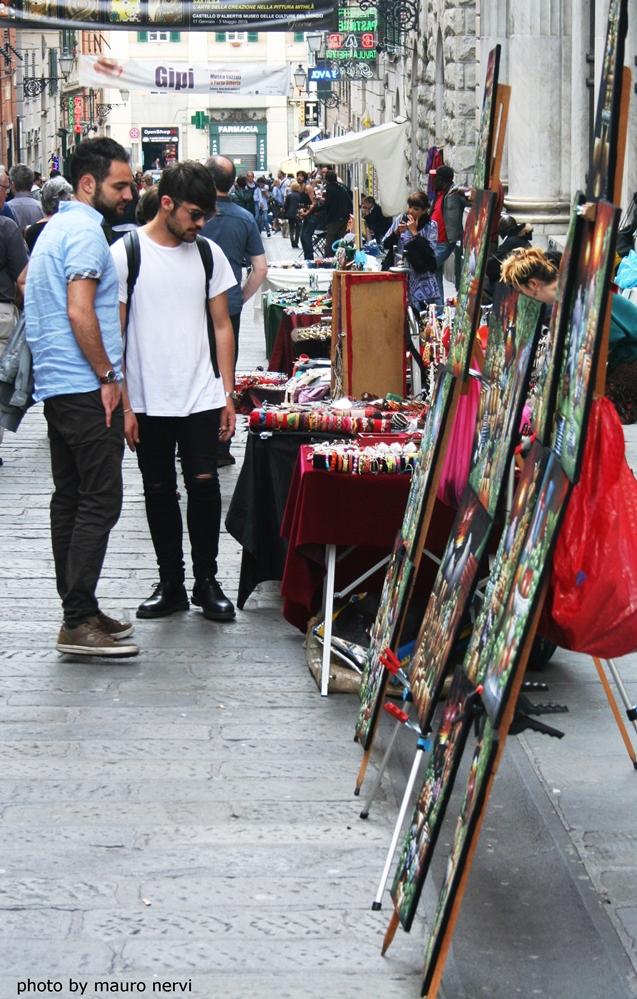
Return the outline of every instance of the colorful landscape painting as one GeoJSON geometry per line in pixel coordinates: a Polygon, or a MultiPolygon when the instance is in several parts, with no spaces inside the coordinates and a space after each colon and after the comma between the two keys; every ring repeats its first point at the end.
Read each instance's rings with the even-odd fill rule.
{"type": "Polygon", "coordinates": [[[570,317],[561,367],[556,406],[556,419],[551,444],[573,484],[578,480],[585,440],[583,432],[591,401],[614,259],[615,244],[620,210],[604,201],[598,201],[596,221],[587,225],[580,244],[570,317]]]}
{"type": "Polygon", "coordinates": [[[481,119],[476,146],[476,157],[472,185],[476,189],[489,188],[491,160],[493,155],[493,145],[495,125],[496,101],[501,46],[499,44],[489,52],[487,63],[481,119]]]}
{"type": "Polygon", "coordinates": [[[471,600],[478,578],[479,567],[491,534],[492,520],[484,509],[471,487],[467,485],[432,589],[409,668],[410,686],[420,726],[425,733],[429,731],[433,714],[445,676],[450,654],[456,641],[462,620],[471,600]]]}
{"type": "Polygon", "coordinates": [[[542,584],[550,571],[552,554],[570,490],[570,482],[557,457],[551,454],[549,458],[519,559],[501,616],[492,623],[493,642],[484,675],[477,678],[483,685],[482,700],[493,726],[497,729],[501,722],[509,691],[542,589],[542,584]]]}
{"type": "Polygon", "coordinates": [[[356,725],[356,733],[365,751],[372,742],[377,715],[381,704],[388,672],[379,660],[386,648],[393,648],[397,615],[410,585],[414,566],[407,554],[406,546],[399,533],[397,538],[385,577],[379,608],[372,632],[366,663],[359,691],[361,705],[356,725]]]}
{"type": "Polygon", "coordinates": [[[365,750],[369,749],[373,739],[377,716],[380,708],[387,678],[386,671],[379,658],[387,648],[393,648],[406,611],[407,599],[414,573],[416,553],[422,529],[424,512],[429,495],[432,472],[438,459],[453,396],[454,378],[443,368],[438,375],[433,402],[427,414],[422,441],[411,483],[409,496],[401,530],[398,535],[386,573],[378,612],[372,633],[365,667],[359,693],[361,704],[356,724],[356,734],[365,750]]]}
{"type": "Polygon", "coordinates": [[[493,306],[489,318],[489,333],[476,426],[476,433],[469,480],[479,499],[490,515],[494,517],[497,510],[515,445],[528,386],[533,358],[540,333],[543,307],[539,302],[520,294],[511,287],[498,283],[495,289],[493,306]]]}
{"type": "Polygon", "coordinates": [[[427,996],[432,981],[447,925],[478,821],[485,803],[488,786],[498,747],[497,736],[489,722],[485,719],[480,737],[475,748],[461,810],[455,830],[454,840],[449,857],[434,919],[427,946],[421,996],[427,996]]]}
{"type": "Polygon", "coordinates": [[[464,381],[468,375],[472,346],[478,323],[484,278],[493,218],[497,196],[494,192],[478,190],[467,220],[464,237],[464,255],[456,311],[450,341],[447,369],[459,380],[464,381]]]}
{"type": "Polygon", "coordinates": [[[539,369],[530,425],[539,443],[548,445],[552,428],[559,375],[559,359],[561,359],[570,310],[571,297],[577,268],[579,245],[585,223],[583,219],[576,211],[577,207],[584,202],[583,192],[578,192],[575,197],[558,276],[555,300],[551,314],[548,338],[548,346],[539,369]]]}
{"type": "Polygon", "coordinates": [[[457,667],[447,699],[441,724],[435,738],[424,775],[422,788],[415,806],[391,891],[395,909],[406,932],[410,930],[455,778],[472,720],[466,709],[468,697],[476,691],[460,667],[457,667]]]}
{"type": "Polygon", "coordinates": [[[431,406],[427,413],[423,435],[415,468],[412,475],[412,480],[401,532],[409,554],[413,558],[420,535],[423,515],[429,493],[429,486],[431,475],[437,459],[448,416],[453,394],[454,379],[445,369],[441,369],[438,375],[431,406]]]}
{"type": "Polygon", "coordinates": [[[611,203],[614,199],[614,189],[622,82],[622,75],[628,18],[627,12],[628,6],[627,0],[610,0],[606,41],[594,131],[592,157],[588,173],[587,200],[605,199],[611,203]]]}
{"type": "Polygon", "coordinates": [[[549,449],[535,442],[526,458],[514,497],[512,508],[507,518],[485,591],[482,608],[476,620],[465,656],[463,667],[470,681],[476,686],[481,683],[487,669],[510,592],[515,574],[551,453],[549,449]]]}

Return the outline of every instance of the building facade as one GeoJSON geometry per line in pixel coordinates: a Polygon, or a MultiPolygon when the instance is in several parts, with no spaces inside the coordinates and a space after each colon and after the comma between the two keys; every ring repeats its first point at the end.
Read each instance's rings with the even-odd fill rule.
{"type": "MultiPolygon", "coordinates": [[[[113,108],[106,131],[130,150],[132,168],[145,170],[160,167],[174,158],[204,160],[212,153],[227,155],[235,162],[238,171],[275,172],[298,140],[299,124],[298,115],[286,96],[262,96],[224,95],[150,91],[131,91],[129,103],[113,108]]],[[[272,65],[288,63],[293,67],[307,58],[304,33],[260,32],[109,32],[109,56],[119,60],[125,59],[206,64],[234,64],[259,63],[272,65]]],[[[105,91],[105,101],[118,103],[118,90],[105,91]]]]}
{"type": "MultiPolygon", "coordinates": [[[[507,194],[506,206],[518,219],[532,222],[536,234],[553,235],[564,233],[573,196],[585,185],[605,39],[609,0],[421,0],[417,29],[388,42],[382,38],[375,79],[346,81],[335,86],[341,105],[328,112],[328,127],[334,133],[360,128],[362,123],[378,125],[402,114],[410,120],[408,178],[411,188],[426,186],[425,164],[430,147],[442,148],[445,162],[453,167],[459,183],[471,183],[487,55],[496,44],[501,44],[500,81],[512,87],[502,178],[507,194]]],[[[637,188],[637,113],[633,91],[621,205],[625,207],[637,188]]],[[[637,17],[630,16],[625,61],[635,75],[637,52],[637,17]]]]}

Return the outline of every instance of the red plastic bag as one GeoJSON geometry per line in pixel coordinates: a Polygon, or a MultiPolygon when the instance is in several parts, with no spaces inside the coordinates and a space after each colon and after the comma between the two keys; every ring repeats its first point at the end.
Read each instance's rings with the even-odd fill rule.
{"type": "MultiPolygon", "coordinates": [[[[625,444],[623,430],[614,406],[607,398],[598,398],[592,407],[580,481],[573,490],[554,554],[549,609],[562,638],[559,643],[573,650],[604,658],[620,657],[637,650],[637,482],[625,459],[625,444]]],[[[539,627],[543,634],[551,630],[539,627]]]]}

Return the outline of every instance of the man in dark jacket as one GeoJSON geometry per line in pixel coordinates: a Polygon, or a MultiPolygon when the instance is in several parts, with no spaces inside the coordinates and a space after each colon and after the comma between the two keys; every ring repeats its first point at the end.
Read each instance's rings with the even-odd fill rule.
{"type": "Polygon", "coordinates": [[[325,212],[326,224],[326,256],[332,256],[333,243],[342,238],[346,233],[352,208],[350,195],[346,188],[338,182],[338,176],[334,170],[327,170],[325,177],[325,191],[322,206],[325,212]]]}
{"type": "Polygon", "coordinates": [[[456,244],[463,237],[463,217],[464,209],[470,205],[463,192],[453,184],[454,176],[453,168],[443,164],[436,172],[434,183],[436,198],[432,215],[432,220],[436,222],[438,227],[438,243],[436,253],[437,265],[436,277],[439,289],[439,304],[444,305],[443,270],[444,263],[453,252],[456,244]]]}
{"type": "Polygon", "coordinates": [[[366,196],[362,202],[362,208],[363,220],[367,229],[371,234],[371,238],[375,239],[379,245],[393,224],[393,218],[384,215],[380,206],[372,196],[366,196]]]}
{"type": "MultiPolygon", "coordinates": [[[[13,303],[15,295],[15,283],[18,277],[27,265],[28,257],[25,244],[15,222],[8,218],[0,217],[0,356],[3,354],[17,318],[17,311],[13,303]]],[[[0,426],[0,443],[2,442],[4,430],[0,426]]]]}

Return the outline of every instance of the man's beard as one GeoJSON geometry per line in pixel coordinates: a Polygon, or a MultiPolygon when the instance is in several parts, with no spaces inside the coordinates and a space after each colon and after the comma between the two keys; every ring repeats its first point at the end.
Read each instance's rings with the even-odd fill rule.
{"type": "Polygon", "coordinates": [[[174,209],[166,218],[166,226],[169,232],[181,241],[188,242],[194,242],[197,235],[197,229],[193,229],[187,226],[185,227],[176,222],[175,217],[177,209],[174,209]]]}
{"type": "Polygon", "coordinates": [[[126,206],[126,202],[119,197],[117,201],[113,204],[102,197],[102,184],[97,184],[93,200],[93,208],[101,214],[108,217],[112,215],[123,216],[126,206]]]}

